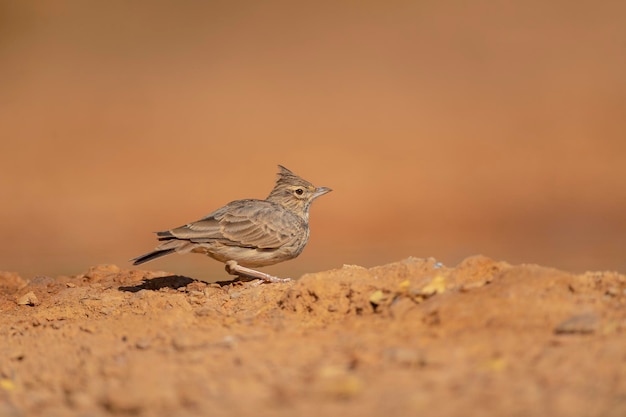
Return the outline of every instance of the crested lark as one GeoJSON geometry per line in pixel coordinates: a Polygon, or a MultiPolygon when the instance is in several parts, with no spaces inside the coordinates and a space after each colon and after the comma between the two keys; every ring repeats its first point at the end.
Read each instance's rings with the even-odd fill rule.
{"type": "Polygon", "coordinates": [[[332,190],[326,187],[317,187],[296,175],[284,167],[279,165],[278,181],[266,200],[249,199],[233,201],[199,220],[167,231],[157,232],[158,240],[163,242],[151,252],[132,259],[134,266],[175,252],[183,254],[191,252],[204,254],[226,264],[228,274],[256,278],[269,282],[287,282],[289,278],[281,279],[251,268],[271,265],[295,258],[302,252],[309,238],[309,208],[314,199],[332,190]]]}

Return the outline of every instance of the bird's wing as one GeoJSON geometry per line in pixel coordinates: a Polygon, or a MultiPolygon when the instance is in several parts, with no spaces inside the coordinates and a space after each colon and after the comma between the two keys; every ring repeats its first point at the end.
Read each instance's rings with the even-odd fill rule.
{"type": "Polygon", "coordinates": [[[278,248],[290,241],[302,231],[303,220],[273,203],[261,200],[239,200],[228,204],[200,220],[169,231],[170,235],[177,239],[188,240],[195,243],[203,243],[215,241],[228,245],[268,249],[278,248]]]}

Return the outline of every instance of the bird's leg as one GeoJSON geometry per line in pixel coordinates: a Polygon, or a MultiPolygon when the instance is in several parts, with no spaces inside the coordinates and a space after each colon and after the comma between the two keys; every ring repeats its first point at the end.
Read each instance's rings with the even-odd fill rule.
{"type": "Polygon", "coordinates": [[[265,282],[276,283],[282,283],[291,281],[291,278],[279,278],[274,276],[239,265],[236,261],[230,260],[225,263],[225,269],[230,275],[234,275],[243,276],[260,279],[265,282]]]}

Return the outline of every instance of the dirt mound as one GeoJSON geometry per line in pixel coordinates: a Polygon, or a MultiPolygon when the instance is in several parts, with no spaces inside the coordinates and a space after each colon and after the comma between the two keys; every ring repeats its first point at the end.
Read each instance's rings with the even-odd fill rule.
{"type": "Polygon", "coordinates": [[[219,415],[427,415],[434,416],[477,415],[626,416],[626,277],[617,273],[597,272],[575,275],[534,265],[513,266],[478,256],[467,259],[455,268],[448,268],[431,259],[412,258],[371,269],[354,266],[308,275],[291,283],[262,285],[244,282],[207,283],[161,272],[124,270],[112,265],[98,266],[77,277],[38,277],[28,282],[11,273],[0,273],[0,332],[4,341],[0,346],[0,416],[42,415],[46,416],[131,414],[152,416],[219,415]]]}

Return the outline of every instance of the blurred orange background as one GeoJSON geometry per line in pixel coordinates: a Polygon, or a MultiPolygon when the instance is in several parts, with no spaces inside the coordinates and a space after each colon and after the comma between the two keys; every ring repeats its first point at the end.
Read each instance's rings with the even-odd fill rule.
{"type": "MultiPolygon", "coordinates": [[[[152,249],[156,242],[152,233],[198,219],[235,198],[265,198],[273,186],[279,162],[315,184],[335,189],[312,205],[310,244],[299,259],[264,270],[288,276],[351,264],[371,266],[408,257],[434,257],[448,265],[478,253],[515,263],[539,263],[574,271],[605,269],[626,270],[626,24],[626,1],[555,1],[493,2],[355,1],[305,2],[82,1],[18,2],[0,1],[0,164],[1,216],[0,268],[27,276],[81,273],[93,264],[112,263],[129,268],[128,259],[152,249]]],[[[196,255],[166,257],[145,266],[203,279],[225,278],[221,263],[196,255]]]]}

